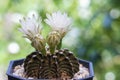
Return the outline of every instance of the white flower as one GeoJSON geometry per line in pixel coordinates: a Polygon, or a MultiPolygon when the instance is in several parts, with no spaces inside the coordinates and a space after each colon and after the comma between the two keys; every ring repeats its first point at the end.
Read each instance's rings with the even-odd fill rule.
{"type": "Polygon", "coordinates": [[[24,33],[24,36],[31,40],[32,40],[32,39],[35,35],[40,33],[41,31],[42,26],[41,25],[41,19],[35,17],[35,15],[33,15],[32,18],[27,17],[25,18],[22,19],[24,20],[20,20],[20,22],[22,27],[18,29],[23,33],[24,33]]]}
{"type": "Polygon", "coordinates": [[[60,36],[64,37],[66,33],[70,30],[70,27],[72,22],[71,18],[68,17],[66,13],[63,13],[63,14],[59,11],[57,12],[52,13],[52,15],[46,14],[47,18],[46,20],[45,18],[45,22],[54,30],[57,31],[62,35],[60,36]]]}

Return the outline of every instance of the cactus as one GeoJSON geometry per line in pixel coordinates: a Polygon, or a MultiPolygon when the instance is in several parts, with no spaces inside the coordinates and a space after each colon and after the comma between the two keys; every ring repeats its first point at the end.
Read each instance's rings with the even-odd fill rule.
{"type": "Polygon", "coordinates": [[[73,78],[74,74],[79,71],[79,64],[78,60],[74,57],[73,53],[71,52],[67,49],[62,49],[58,50],[53,54],[42,55],[40,52],[34,52],[28,55],[25,60],[24,62],[24,66],[27,78],[28,77],[34,77],[36,79],[42,78],[43,79],[61,79],[65,78],[69,79],[73,78]]]}
{"type": "Polygon", "coordinates": [[[72,52],[67,49],[61,49],[62,40],[65,35],[69,29],[68,25],[69,27],[71,23],[71,21],[69,17],[68,18],[66,13],[62,14],[61,12],[55,12],[57,13],[53,13],[52,16],[48,15],[46,16],[49,18],[44,21],[49,25],[52,26],[52,30],[48,35],[46,39],[39,33],[42,33],[38,30],[39,28],[37,27],[42,25],[37,25],[37,22],[34,21],[36,20],[35,16],[33,16],[33,20],[29,18],[28,19],[24,19],[24,21],[21,20],[22,29],[21,27],[20,30],[20,31],[24,33],[24,36],[31,40],[31,44],[36,50],[27,56],[24,61],[25,76],[28,78],[29,77],[31,77],[35,79],[72,79],[75,73],[77,73],[79,70],[79,62],[75,56],[74,56],[72,52]],[[62,19],[60,20],[54,20],[58,18],[62,19]],[[46,48],[46,44],[48,44],[48,48],[46,48]],[[60,27],[56,28],[58,24],[60,25],[58,26],[60,27]],[[28,26],[30,27],[32,28],[28,28],[28,26]],[[52,20],[54,21],[51,21],[52,20]]]}

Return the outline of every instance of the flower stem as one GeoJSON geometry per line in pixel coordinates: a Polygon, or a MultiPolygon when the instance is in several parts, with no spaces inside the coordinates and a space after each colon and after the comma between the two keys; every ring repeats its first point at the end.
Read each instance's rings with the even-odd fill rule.
{"type": "Polygon", "coordinates": [[[50,49],[51,54],[54,54],[55,50],[55,46],[51,46],[49,47],[50,49]]]}
{"type": "Polygon", "coordinates": [[[61,49],[62,45],[62,39],[60,39],[60,42],[57,46],[57,50],[61,49]]]}
{"type": "Polygon", "coordinates": [[[41,50],[37,50],[39,51],[44,55],[46,55],[46,49],[45,48],[41,50]]]}

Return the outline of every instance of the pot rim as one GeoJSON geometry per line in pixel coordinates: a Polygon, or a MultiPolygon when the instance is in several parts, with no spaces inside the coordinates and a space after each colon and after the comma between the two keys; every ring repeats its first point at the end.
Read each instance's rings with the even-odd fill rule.
{"type": "MultiPolygon", "coordinates": [[[[12,74],[14,72],[10,69],[13,69],[14,63],[15,61],[18,62],[22,60],[23,61],[24,61],[25,58],[21,58],[23,59],[12,60],[10,61],[6,74],[9,76],[14,77],[21,80],[25,80],[27,79],[17,76],[16,76],[12,74]]],[[[88,79],[94,77],[94,73],[93,66],[92,62],[81,59],[77,58],[79,60],[79,64],[80,62],[81,64],[84,63],[88,64],[88,67],[87,67],[89,70],[90,75],[88,77],[84,78],[83,79],[84,80],[84,79],[88,79]],[[81,62],[82,62],[83,63],[81,63],[81,62]]],[[[37,79],[35,80],[39,80],[41,79],[37,79]]],[[[19,64],[18,63],[18,65],[19,65],[19,64]]],[[[83,64],[83,65],[84,65],[85,64],[83,64]]],[[[32,79],[31,78],[31,80],[32,80],[32,79]]],[[[23,63],[23,62],[22,62],[22,63],[23,63]]],[[[82,79],[81,79],[81,80],[82,80],[82,79]]]]}

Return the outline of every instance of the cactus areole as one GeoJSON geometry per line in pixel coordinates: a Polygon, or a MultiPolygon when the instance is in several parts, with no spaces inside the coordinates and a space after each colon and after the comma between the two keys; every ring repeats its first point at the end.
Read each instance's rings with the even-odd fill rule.
{"type": "Polygon", "coordinates": [[[25,38],[27,38],[31,41],[31,45],[35,48],[35,51],[30,54],[25,58],[24,62],[25,76],[27,77],[31,77],[35,79],[72,79],[75,73],[77,73],[79,70],[79,62],[70,50],[66,49],[61,49],[62,44],[62,40],[63,38],[70,29],[71,24],[72,22],[71,18],[68,17],[66,13],[62,13],[58,11],[51,14],[52,15],[47,14],[47,19],[43,20],[52,28],[52,31],[48,34],[46,38],[45,38],[41,35],[42,31],[41,19],[36,17],[37,16],[33,15],[32,18],[27,17],[22,20],[20,20],[21,26],[22,27],[18,29],[23,33],[25,38]],[[47,47],[46,45],[47,43],[47,47]]]}

